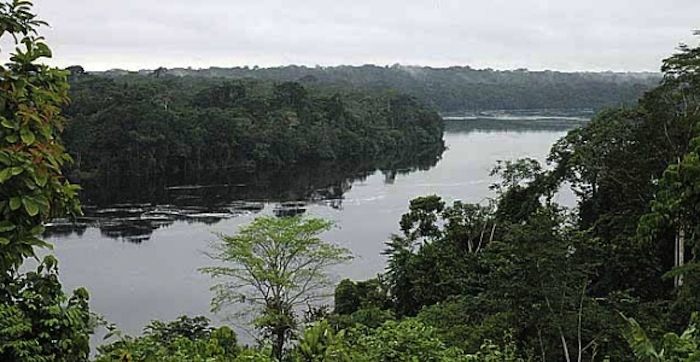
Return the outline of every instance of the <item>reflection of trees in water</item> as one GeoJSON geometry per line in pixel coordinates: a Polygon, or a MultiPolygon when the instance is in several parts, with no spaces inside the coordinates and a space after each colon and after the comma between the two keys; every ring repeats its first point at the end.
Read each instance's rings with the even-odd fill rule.
{"type": "Polygon", "coordinates": [[[397,175],[432,168],[439,162],[445,147],[441,144],[433,147],[401,154],[385,155],[380,159],[296,165],[284,168],[261,170],[253,172],[219,171],[204,173],[188,178],[174,176],[155,179],[111,179],[88,182],[83,182],[83,204],[92,205],[85,208],[85,216],[75,222],[56,220],[47,227],[47,236],[65,236],[75,233],[82,235],[88,227],[98,227],[103,236],[138,243],[148,240],[155,229],[168,226],[176,221],[211,224],[245,213],[256,213],[262,210],[266,203],[276,203],[273,212],[280,217],[304,213],[309,203],[319,204],[342,210],[344,194],[350,190],[355,182],[364,180],[378,170],[382,172],[387,183],[393,183],[397,175]]]}
{"type": "Polygon", "coordinates": [[[241,214],[258,212],[264,208],[263,203],[239,203],[226,206],[218,206],[209,208],[192,206],[177,207],[169,205],[141,204],[119,204],[106,208],[86,207],[85,215],[75,220],[57,219],[47,225],[45,236],[54,237],[68,236],[73,234],[82,235],[88,227],[98,228],[102,236],[134,243],[140,243],[149,239],[154,230],[172,225],[176,221],[191,223],[201,223],[212,225],[224,219],[230,218],[241,214]]]}
{"type": "Polygon", "coordinates": [[[435,166],[440,159],[445,147],[440,144],[421,150],[407,150],[402,153],[386,154],[375,160],[355,160],[308,164],[296,164],[283,168],[273,168],[253,171],[231,170],[218,170],[187,177],[176,175],[153,178],[131,178],[94,180],[81,182],[84,189],[81,196],[84,204],[105,207],[122,203],[137,204],[141,203],[165,205],[211,207],[230,204],[236,201],[253,201],[278,202],[304,200],[311,201],[342,198],[355,182],[364,180],[378,169],[385,173],[408,173],[418,170],[426,170],[435,166]]]}

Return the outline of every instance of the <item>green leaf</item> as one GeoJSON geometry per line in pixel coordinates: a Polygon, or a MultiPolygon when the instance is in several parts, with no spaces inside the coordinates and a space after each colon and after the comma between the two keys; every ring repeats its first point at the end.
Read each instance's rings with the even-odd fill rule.
{"type": "Polygon", "coordinates": [[[47,44],[39,42],[40,43],[36,43],[36,48],[38,56],[50,58],[52,57],[52,53],[50,49],[47,45],[47,44]]]}
{"type": "Polygon", "coordinates": [[[9,156],[4,152],[0,152],[0,163],[2,163],[6,165],[11,165],[11,160],[9,156]]]}
{"type": "Polygon", "coordinates": [[[11,169],[10,167],[10,171],[12,175],[12,176],[16,176],[22,173],[25,170],[21,167],[12,167],[11,169]]]}
{"type": "Polygon", "coordinates": [[[12,222],[8,221],[4,221],[0,222],[0,232],[5,232],[14,230],[16,227],[12,222]]]}
{"type": "Polygon", "coordinates": [[[0,245],[8,245],[10,242],[10,240],[6,238],[0,237],[0,245]]]}
{"type": "Polygon", "coordinates": [[[46,173],[42,173],[38,172],[37,173],[34,177],[35,182],[41,187],[43,187],[47,184],[48,178],[46,173]]]}
{"type": "Polygon", "coordinates": [[[33,200],[29,198],[22,198],[22,203],[24,206],[25,211],[31,216],[36,216],[39,212],[39,205],[33,200]]]}
{"type": "Polygon", "coordinates": [[[49,201],[45,196],[41,195],[33,199],[40,207],[43,211],[47,211],[50,209],[50,205],[49,201]]]}
{"type": "Polygon", "coordinates": [[[33,235],[40,235],[44,233],[45,229],[43,226],[39,225],[31,229],[30,232],[33,235]]]}
{"type": "Polygon", "coordinates": [[[41,117],[35,113],[26,113],[26,115],[36,122],[38,125],[42,125],[43,123],[43,121],[41,117]]]}
{"type": "Polygon", "coordinates": [[[53,256],[52,255],[48,255],[43,259],[43,263],[48,267],[46,268],[51,269],[58,264],[58,260],[53,256]]]}
{"type": "Polygon", "coordinates": [[[0,120],[0,125],[1,125],[6,128],[10,129],[14,129],[14,124],[7,119],[3,117],[1,121],[0,120]]]}
{"type": "Polygon", "coordinates": [[[12,197],[9,204],[12,211],[14,211],[20,208],[22,201],[23,200],[19,197],[12,197]]]}
{"type": "Polygon", "coordinates": [[[42,248],[52,249],[52,245],[45,241],[37,238],[30,238],[25,241],[26,245],[34,246],[42,248]]]}
{"type": "Polygon", "coordinates": [[[37,187],[36,183],[34,181],[27,178],[23,178],[25,185],[29,190],[35,190],[37,187]]]}
{"type": "Polygon", "coordinates": [[[6,168],[0,171],[0,183],[3,183],[12,177],[11,169],[10,168],[6,168]]]}
{"type": "Polygon", "coordinates": [[[42,135],[47,139],[51,139],[52,134],[51,136],[52,129],[50,125],[51,124],[43,124],[40,130],[42,135]]]}
{"type": "Polygon", "coordinates": [[[27,144],[27,145],[31,145],[35,142],[36,138],[36,137],[32,131],[26,128],[23,128],[20,132],[20,136],[23,142],[27,144]]]}

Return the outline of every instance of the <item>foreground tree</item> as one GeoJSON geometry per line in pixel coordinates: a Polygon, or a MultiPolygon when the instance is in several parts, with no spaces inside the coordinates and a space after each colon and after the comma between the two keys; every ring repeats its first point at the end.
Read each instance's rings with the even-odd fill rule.
{"type": "Polygon", "coordinates": [[[0,163],[0,214],[3,220],[0,225],[0,267],[2,271],[14,270],[28,257],[34,257],[34,246],[48,246],[37,238],[42,232],[41,224],[54,216],[72,214],[79,210],[76,194],[77,186],[70,185],[62,175],[61,167],[70,159],[60,142],[59,136],[67,121],[60,115],[61,107],[68,102],[66,72],[35,63],[40,58],[51,57],[51,52],[41,37],[35,35],[37,26],[44,24],[31,13],[31,3],[24,1],[15,1],[10,4],[0,2],[0,37],[7,34],[22,44],[11,54],[10,63],[0,67],[0,163]]]}
{"type": "Polygon", "coordinates": [[[212,288],[215,294],[212,304],[215,311],[232,304],[241,303],[249,307],[235,314],[240,318],[254,316],[253,323],[273,344],[273,357],[281,360],[285,345],[297,327],[296,313],[299,309],[329,297],[328,288],[331,284],[328,268],[350,260],[351,256],[348,250],[325,242],[317,236],[333,227],[332,223],[324,220],[297,216],[286,218],[260,217],[234,235],[221,235],[219,243],[213,245],[215,252],[209,255],[212,259],[222,262],[221,266],[202,268],[203,272],[221,281],[212,288]]]}
{"type": "Polygon", "coordinates": [[[70,185],[62,175],[61,167],[71,159],[65,152],[59,138],[66,121],[61,115],[61,107],[68,102],[66,72],[36,63],[42,58],[51,57],[51,51],[35,29],[45,24],[32,13],[32,4],[27,1],[0,2],[0,38],[9,38],[16,47],[5,66],[0,66],[0,216],[0,353],[0,360],[32,362],[57,361],[87,361],[89,352],[89,335],[92,331],[87,292],[83,289],[76,290],[71,297],[66,296],[58,279],[56,259],[49,256],[39,263],[36,272],[21,273],[20,268],[26,258],[37,258],[34,247],[49,247],[47,243],[40,239],[43,229],[42,224],[53,217],[71,215],[80,211],[76,195],[77,186],[70,185]]]}

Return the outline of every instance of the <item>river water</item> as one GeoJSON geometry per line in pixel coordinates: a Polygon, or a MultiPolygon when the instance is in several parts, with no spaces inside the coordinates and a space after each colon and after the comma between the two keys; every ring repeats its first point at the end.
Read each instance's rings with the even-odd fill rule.
{"type": "Polygon", "coordinates": [[[488,188],[495,180],[488,175],[496,161],[528,157],[544,160],[551,145],[569,130],[582,124],[580,119],[532,115],[496,116],[487,117],[450,117],[446,125],[444,153],[412,165],[382,166],[380,172],[364,166],[342,172],[332,167],[273,174],[268,179],[242,183],[229,179],[207,185],[179,185],[161,187],[167,197],[153,194],[151,200],[140,198],[138,204],[106,205],[85,208],[92,218],[86,218],[76,230],[55,223],[48,237],[60,262],[61,279],[67,291],[79,286],[87,287],[91,295],[91,308],[127,333],[136,334],[152,319],[171,320],[180,315],[208,315],[216,322],[218,317],[209,315],[210,279],[196,270],[213,263],[203,254],[218,233],[235,233],[238,227],[251,221],[256,216],[299,212],[336,221],[336,228],[323,235],[325,239],[349,248],[355,255],[355,260],[334,271],[337,278],[367,279],[383,271],[386,259],[380,254],[391,233],[397,232],[400,216],[406,211],[409,200],[420,195],[437,194],[449,202],[456,199],[471,203],[482,202],[492,195],[488,188]]]}

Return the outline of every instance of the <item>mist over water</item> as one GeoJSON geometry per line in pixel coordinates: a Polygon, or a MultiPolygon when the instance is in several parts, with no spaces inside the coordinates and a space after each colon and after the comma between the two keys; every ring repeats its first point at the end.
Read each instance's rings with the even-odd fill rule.
{"type": "MultiPolygon", "coordinates": [[[[488,175],[496,161],[528,157],[544,161],[551,145],[569,130],[582,124],[580,119],[544,117],[540,118],[529,116],[526,120],[516,117],[467,119],[446,122],[445,142],[447,150],[408,162],[391,164],[338,167],[330,165],[286,170],[240,182],[225,177],[221,180],[209,180],[210,184],[160,185],[152,200],[142,195],[132,199],[140,202],[133,204],[105,205],[109,200],[101,198],[99,207],[88,205],[85,219],[75,228],[57,222],[48,234],[61,265],[61,279],[67,291],[83,285],[91,292],[91,308],[130,334],[138,334],[148,321],[154,319],[171,320],[182,314],[210,316],[216,322],[217,318],[209,313],[210,279],[196,270],[213,263],[203,254],[218,233],[231,234],[258,216],[291,213],[302,213],[335,221],[337,227],[322,237],[349,248],[355,255],[354,261],[335,270],[337,278],[367,279],[383,271],[386,259],[380,254],[391,233],[397,232],[400,216],[406,211],[410,199],[421,195],[438,194],[448,202],[458,199],[470,203],[482,202],[493,195],[488,188],[495,180],[488,175]]],[[[129,191],[112,189],[113,193],[127,195],[129,191]]]]}

